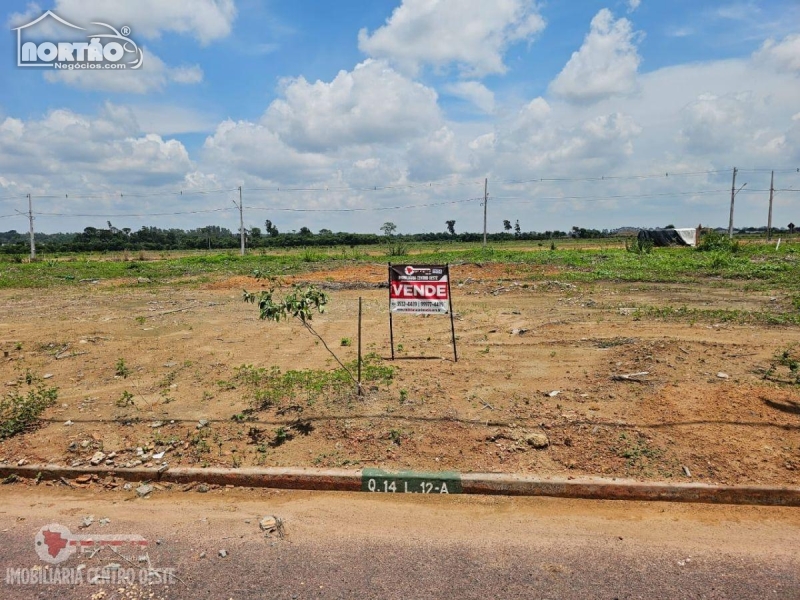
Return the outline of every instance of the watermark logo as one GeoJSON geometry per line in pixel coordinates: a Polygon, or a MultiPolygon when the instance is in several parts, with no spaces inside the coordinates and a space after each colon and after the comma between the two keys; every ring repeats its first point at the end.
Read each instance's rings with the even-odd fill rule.
{"type": "Polygon", "coordinates": [[[99,535],[80,535],[72,534],[69,529],[61,525],[53,523],[41,528],[34,537],[35,550],[42,561],[52,564],[58,564],[64,561],[77,552],[84,554],[88,551],[92,556],[104,548],[110,548],[117,551],[122,548],[128,546],[135,550],[144,549],[148,546],[148,541],[140,535],[121,534],[99,535]]]}
{"type": "Polygon", "coordinates": [[[83,535],[74,534],[63,525],[52,523],[41,528],[34,536],[35,551],[41,560],[49,564],[30,567],[6,567],[5,585],[73,585],[86,583],[96,585],[170,585],[179,580],[173,568],[155,568],[148,553],[148,542],[143,536],[132,534],[83,535]],[[73,567],[62,565],[75,554],[85,562],[73,567]]]}
{"type": "Polygon", "coordinates": [[[139,69],[143,64],[143,50],[130,38],[131,30],[128,26],[117,28],[102,22],[91,23],[99,28],[96,33],[85,34],[89,41],[66,41],[68,31],[73,35],[78,31],[87,31],[87,29],[70,23],[49,10],[36,19],[13,29],[17,34],[17,66],[73,70],[74,69],[139,69]],[[47,39],[43,40],[36,37],[37,29],[43,28],[47,19],[52,20],[51,25],[60,25],[65,32],[64,39],[60,40],[47,39]]]}

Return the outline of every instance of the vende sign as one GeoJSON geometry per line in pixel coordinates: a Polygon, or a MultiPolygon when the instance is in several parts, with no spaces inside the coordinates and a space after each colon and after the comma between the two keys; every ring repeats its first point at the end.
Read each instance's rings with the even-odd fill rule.
{"type": "Polygon", "coordinates": [[[389,270],[390,300],[390,311],[394,313],[417,314],[446,314],[450,313],[449,274],[447,265],[391,265],[389,270]]]}

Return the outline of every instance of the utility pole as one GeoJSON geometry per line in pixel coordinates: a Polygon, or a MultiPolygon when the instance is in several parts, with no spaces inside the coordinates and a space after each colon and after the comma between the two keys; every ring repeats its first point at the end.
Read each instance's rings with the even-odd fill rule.
{"type": "Polygon", "coordinates": [[[484,204],[483,202],[484,210],[483,233],[483,246],[485,249],[487,242],[487,213],[488,191],[488,178],[485,178],[484,195],[484,204]]]}
{"type": "Polygon", "coordinates": [[[772,217],[773,202],[774,192],[774,171],[772,171],[771,174],[770,192],[769,201],[768,219],[767,230],[767,241],[771,241],[772,217]]]}
{"type": "Polygon", "coordinates": [[[730,207],[729,226],[728,231],[729,239],[732,239],[733,232],[734,214],[735,185],[737,172],[737,168],[734,166],[733,172],[730,207]]]}
{"type": "Polygon", "coordinates": [[[734,211],[734,201],[735,197],[748,183],[744,183],[738,190],[735,187],[736,176],[738,169],[734,167],[733,172],[733,181],[731,191],[731,199],[730,214],[728,234],[729,234],[729,239],[732,239],[733,233],[734,211]]]}
{"type": "Polygon", "coordinates": [[[34,220],[32,208],[32,198],[30,192],[27,196],[29,205],[28,218],[29,216],[30,246],[30,259],[34,260],[36,256],[35,242],[34,235],[34,220]]]}
{"type": "Polygon", "coordinates": [[[239,204],[238,206],[240,214],[240,232],[241,252],[241,256],[245,256],[245,232],[243,220],[243,213],[242,190],[242,186],[239,186],[238,190],[239,192],[239,204]]]}

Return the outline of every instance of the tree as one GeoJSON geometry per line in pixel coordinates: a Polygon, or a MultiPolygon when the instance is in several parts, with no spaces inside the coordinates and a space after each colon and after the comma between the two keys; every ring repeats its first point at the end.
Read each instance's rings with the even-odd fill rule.
{"type": "Polygon", "coordinates": [[[299,231],[299,235],[304,236],[311,236],[314,234],[313,233],[309,228],[304,226],[299,231]]]}
{"type": "Polygon", "coordinates": [[[265,229],[268,235],[272,237],[277,236],[279,233],[278,229],[274,225],[271,220],[267,219],[265,222],[265,229]]]}
{"type": "Polygon", "coordinates": [[[385,222],[380,228],[384,235],[388,237],[392,236],[398,227],[392,222],[385,222]]]}
{"type": "Polygon", "coordinates": [[[518,220],[515,221],[514,229],[514,233],[515,237],[520,237],[521,234],[521,230],[520,225],[518,220]]]}
{"type": "MultiPolygon", "coordinates": [[[[275,286],[258,294],[245,291],[243,293],[243,300],[247,303],[257,304],[259,311],[259,315],[262,320],[271,320],[277,322],[294,317],[304,326],[306,330],[317,338],[345,372],[356,385],[360,396],[361,394],[361,383],[329,347],[325,341],[315,329],[309,323],[312,319],[314,311],[324,314],[324,307],[328,302],[328,296],[313,285],[303,289],[296,285],[292,292],[281,298],[275,298],[275,286]]],[[[257,280],[264,276],[259,269],[253,273],[257,280]]],[[[274,282],[274,278],[268,278],[274,282]]]]}
{"type": "Polygon", "coordinates": [[[319,235],[331,235],[333,234],[332,230],[324,228],[319,230],[319,235]]]}
{"type": "Polygon", "coordinates": [[[451,235],[455,235],[456,234],[455,229],[456,220],[447,220],[446,222],[447,230],[451,235]]]}
{"type": "Polygon", "coordinates": [[[257,227],[252,227],[250,230],[250,235],[252,240],[258,240],[261,238],[262,234],[261,229],[257,227]]]}
{"type": "Polygon", "coordinates": [[[510,220],[506,219],[504,219],[503,222],[503,226],[505,231],[507,232],[511,230],[512,228],[512,226],[510,220]]]}
{"type": "Polygon", "coordinates": [[[792,234],[794,234],[795,228],[795,224],[792,222],[791,221],[788,225],[789,232],[792,234]]]}

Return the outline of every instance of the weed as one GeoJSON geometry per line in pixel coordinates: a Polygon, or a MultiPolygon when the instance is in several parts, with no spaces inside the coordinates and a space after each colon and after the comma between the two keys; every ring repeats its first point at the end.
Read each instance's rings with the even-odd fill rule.
{"type": "Polygon", "coordinates": [[[119,398],[115,401],[115,405],[122,408],[134,405],[134,395],[128,391],[124,390],[119,398]]]}
{"type": "Polygon", "coordinates": [[[340,341],[340,345],[343,347],[348,347],[352,346],[352,339],[347,337],[343,337],[340,341]]]}
{"type": "Polygon", "coordinates": [[[293,435],[289,429],[281,426],[276,429],[274,435],[273,439],[270,445],[274,447],[277,447],[292,439],[293,439],[293,435]]]}
{"type": "Polygon", "coordinates": [[[402,403],[406,403],[408,399],[408,391],[405,389],[401,389],[399,393],[400,401],[402,403]]]}
{"type": "Polygon", "coordinates": [[[35,426],[41,413],[57,401],[58,390],[54,387],[47,388],[38,377],[32,377],[27,383],[28,387],[27,394],[16,390],[0,398],[0,440],[5,439],[28,430],[35,426]]]}
{"type": "Polygon", "coordinates": [[[792,344],[782,350],[777,352],[770,367],[765,371],[764,378],[781,383],[800,384],[800,352],[797,352],[797,344],[792,344]],[[789,372],[787,376],[785,373],[780,373],[780,367],[785,367],[789,372]],[[783,378],[789,376],[788,379],[783,378]]]}
{"type": "Polygon", "coordinates": [[[724,234],[711,230],[702,232],[700,240],[696,248],[697,251],[706,252],[710,251],[737,252],[740,248],[738,241],[733,240],[724,234]]]}
{"type": "Polygon", "coordinates": [[[146,317],[142,316],[137,316],[135,319],[137,323],[137,324],[142,325],[146,322],[146,317]]]}
{"type": "Polygon", "coordinates": [[[409,252],[409,244],[405,242],[401,241],[397,241],[387,246],[385,253],[388,256],[406,256],[409,252]]]}
{"type": "MultiPolygon", "coordinates": [[[[233,380],[225,384],[234,386],[240,385],[248,389],[247,396],[251,401],[255,409],[262,410],[288,403],[290,406],[297,405],[297,400],[304,399],[310,405],[320,398],[331,400],[350,398],[354,392],[350,383],[350,376],[342,367],[332,371],[320,370],[290,370],[283,373],[276,365],[269,369],[252,367],[252,365],[243,365],[235,369],[233,380]]],[[[369,353],[362,362],[362,383],[375,383],[388,384],[394,376],[394,367],[381,365],[381,359],[376,353],[369,353]]],[[[355,369],[357,362],[353,361],[347,365],[351,371],[355,369]]]]}
{"type": "Polygon", "coordinates": [[[130,371],[125,362],[124,358],[119,358],[115,365],[115,375],[123,378],[127,378],[130,373],[130,371]]]}
{"type": "Polygon", "coordinates": [[[638,254],[649,254],[653,251],[654,243],[651,239],[642,239],[638,238],[625,239],[625,248],[627,252],[638,254]]]}

